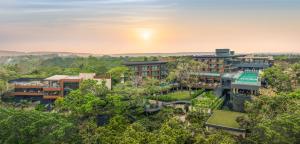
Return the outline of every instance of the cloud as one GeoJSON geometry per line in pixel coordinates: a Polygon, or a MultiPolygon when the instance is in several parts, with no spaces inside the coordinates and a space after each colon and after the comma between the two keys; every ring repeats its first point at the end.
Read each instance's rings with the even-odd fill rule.
{"type": "Polygon", "coordinates": [[[99,19],[100,21],[112,19],[116,19],[124,17],[139,17],[144,19],[151,16],[151,20],[154,16],[161,17],[166,12],[171,11],[176,4],[170,0],[161,1],[155,0],[25,0],[17,0],[13,3],[9,3],[8,0],[0,1],[0,8],[4,8],[0,12],[0,24],[11,23],[22,23],[43,24],[48,23],[59,24],[63,23],[68,24],[74,21],[89,19],[99,19]]]}

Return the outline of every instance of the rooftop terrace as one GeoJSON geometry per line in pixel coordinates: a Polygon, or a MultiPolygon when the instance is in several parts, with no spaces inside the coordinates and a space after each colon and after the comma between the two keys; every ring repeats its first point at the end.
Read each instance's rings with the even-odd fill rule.
{"type": "Polygon", "coordinates": [[[238,85],[251,85],[260,86],[259,76],[258,72],[252,71],[244,71],[246,72],[239,73],[237,76],[237,78],[233,84],[238,85]]]}
{"type": "Polygon", "coordinates": [[[9,83],[19,85],[41,85],[42,83],[43,78],[20,78],[18,79],[10,80],[9,83]]]}
{"type": "Polygon", "coordinates": [[[168,62],[160,61],[137,61],[133,62],[124,62],[124,65],[141,65],[156,64],[165,64],[168,62]]]}
{"type": "Polygon", "coordinates": [[[240,127],[238,123],[236,122],[236,118],[240,116],[245,116],[245,114],[243,113],[229,111],[219,110],[215,110],[211,116],[205,124],[218,126],[225,127],[239,129],[240,129],[240,127]]]}
{"type": "Polygon", "coordinates": [[[75,76],[61,75],[55,75],[50,77],[49,77],[44,80],[49,81],[47,80],[52,81],[57,81],[63,79],[80,79],[80,77],[79,76],[75,76]]]}

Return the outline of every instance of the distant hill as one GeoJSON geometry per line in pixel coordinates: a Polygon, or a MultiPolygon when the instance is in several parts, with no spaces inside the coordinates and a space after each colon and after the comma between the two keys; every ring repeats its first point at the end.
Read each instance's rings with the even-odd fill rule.
{"type": "MultiPolygon", "coordinates": [[[[7,56],[19,56],[34,55],[50,55],[54,54],[60,56],[79,56],[86,57],[91,55],[95,55],[96,54],[84,53],[80,53],[64,52],[26,52],[10,51],[0,50],[0,57],[7,56]]],[[[98,56],[100,56],[99,54],[98,56]]]]}
{"type": "MultiPolygon", "coordinates": [[[[8,51],[0,50],[0,57],[7,56],[18,56],[35,55],[50,55],[54,54],[60,56],[79,56],[86,57],[91,55],[94,56],[104,56],[100,54],[82,53],[64,52],[24,52],[12,51],[8,51]]],[[[127,56],[132,57],[149,56],[181,56],[194,55],[211,54],[213,54],[210,52],[179,52],[175,53],[136,53],[118,54],[114,54],[108,55],[114,57],[127,56]]]]}
{"type": "MultiPolygon", "coordinates": [[[[78,56],[82,57],[95,56],[104,56],[101,54],[83,53],[64,52],[28,52],[10,51],[0,50],[0,57],[20,56],[35,55],[35,56],[44,55],[48,55],[67,56],[78,56]]],[[[207,55],[214,54],[214,52],[178,52],[174,53],[134,53],[116,54],[109,54],[108,56],[116,57],[125,56],[132,57],[151,56],[180,56],[199,55],[207,55]]],[[[271,55],[279,55],[283,54],[288,55],[292,53],[272,53],[270,52],[268,53],[247,53],[250,54],[271,55]]],[[[294,54],[300,54],[298,53],[293,53],[294,54]]]]}
{"type": "Polygon", "coordinates": [[[10,51],[6,51],[0,50],[0,57],[3,56],[16,56],[25,55],[25,53],[24,52],[10,51]]]}
{"type": "Polygon", "coordinates": [[[183,56],[198,55],[206,55],[213,54],[213,52],[178,52],[174,53],[136,53],[120,54],[113,54],[110,56],[117,57],[124,56],[133,57],[148,56],[183,56]]]}

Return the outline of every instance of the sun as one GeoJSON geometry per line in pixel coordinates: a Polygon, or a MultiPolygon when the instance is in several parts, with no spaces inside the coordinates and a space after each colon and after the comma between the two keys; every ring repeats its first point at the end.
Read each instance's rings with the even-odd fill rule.
{"type": "Polygon", "coordinates": [[[142,40],[147,41],[151,40],[153,37],[153,30],[151,29],[140,29],[139,32],[139,36],[142,40]]]}

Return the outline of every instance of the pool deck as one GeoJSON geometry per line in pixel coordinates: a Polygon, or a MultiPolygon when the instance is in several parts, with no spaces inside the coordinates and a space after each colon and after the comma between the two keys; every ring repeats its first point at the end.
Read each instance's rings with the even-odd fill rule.
{"type": "Polygon", "coordinates": [[[260,86],[259,74],[256,72],[242,72],[244,73],[240,73],[237,77],[237,79],[232,83],[235,85],[247,85],[260,86]]]}

